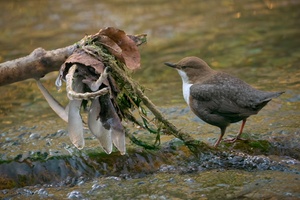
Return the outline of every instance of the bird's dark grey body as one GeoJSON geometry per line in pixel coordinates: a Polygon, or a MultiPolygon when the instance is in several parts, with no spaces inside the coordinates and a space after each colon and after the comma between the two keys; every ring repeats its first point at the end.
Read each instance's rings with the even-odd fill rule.
{"type": "Polygon", "coordinates": [[[204,121],[221,129],[221,136],[214,146],[217,146],[225,133],[226,127],[233,123],[243,120],[242,127],[238,136],[239,137],[247,118],[252,115],[256,114],[273,98],[277,97],[283,93],[281,92],[266,92],[258,90],[241,80],[226,73],[213,70],[202,60],[196,57],[187,57],[175,64],[171,63],[164,63],[178,70],[183,82],[183,93],[184,97],[194,114],[195,114],[204,121]]]}
{"type": "Polygon", "coordinates": [[[230,123],[234,123],[242,120],[252,115],[257,114],[271,99],[280,95],[282,93],[274,92],[263,92],[252,87],[243,81],[223,72],[217,72],[202,82],[194,84],[190,87],[190,107],[195,114],[207,123],[220,127],[227,127],[230,123]]]}

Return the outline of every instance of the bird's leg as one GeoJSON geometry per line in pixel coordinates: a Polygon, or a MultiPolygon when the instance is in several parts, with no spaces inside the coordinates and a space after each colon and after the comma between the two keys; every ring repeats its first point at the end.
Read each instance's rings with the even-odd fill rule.
{"type": "Polygon", "coordinates": [[[226,127],[222,127],[224,128],[221,128],[221,135],[220,136],[214,145],[215,148],[218,147],[218,146],[222,139],[225,133],[226,129],[226,127]]]}
{"type": "Polygon", "coordinates": [[[246,119],[243,119],[241,127],[237,136],[236,139],[237,140],[242,139],[240,137],[243,131],[246,121],[246,119]]]}
{"type": "Polygon", "coordinates": [[[242,133],[247,119],[243,119],[242,124],[238,133],[236,137],[227,139],[223,141],[225,141],[231,143],[233,143],[237,141],[238,140],[244,140],[240,138],[240,137],[242,133]]]}

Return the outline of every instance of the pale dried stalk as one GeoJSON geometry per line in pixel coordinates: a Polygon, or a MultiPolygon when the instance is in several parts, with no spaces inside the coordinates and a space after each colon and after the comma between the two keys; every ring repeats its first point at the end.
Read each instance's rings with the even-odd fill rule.
{"type": "Polygon", "coordinates": [[[49,105],[56,114],[62,119],[66,122],[68,122],[68,106],[65,108],[53,97],[43,85],[40,81],[40,80],[37,79],[36,82],[38,87],[45,98],[49,105]]]}
{"type": "MultiPolygon", "coordinates": [[[[74,99],[79,100],[86,99],[84,100],[92,99],[106,94],[109,92],[109,88],[107,87],[102,89],[95,92],[91,92],[79,93],[74,91],[72,87],[74,74],[77,68],[77,64],[73,64],[70,68],[67,75],[66,76],[66,87],[67,95],[70,100],[74,100],[74,99]]],[[[99,79],[104,80],[105,78],[101,75],[99,79]]]]}

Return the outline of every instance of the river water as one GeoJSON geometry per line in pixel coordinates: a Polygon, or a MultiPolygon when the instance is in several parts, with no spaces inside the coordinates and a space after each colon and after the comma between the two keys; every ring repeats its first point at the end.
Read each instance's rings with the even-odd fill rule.
{"type": "MultiPolygon", "coordinates": [[[[245,136],[257,142],[262,148],[245,144],[241,149],[238,145],[220,144],[226,151],[204,155],[200,159],[189,152],[185,146],[171,136],[162,135],[162,149],[158,151],[146,151],[128,141],[129,154],[122,157],[117,152],[110,156],[103,154],[91,134],[87,132],[87,147],[80,152],[73,148],[66,133],[66,123],[57,117],[40,94],[34,81],[29,80],[0,87],[0,179],[6,178],[6,174],[25,179],[22,183],[15,185],[9,182],[2,181],[0,187],[0,197],[10,199],[31,199],[35,198],[64,199],[70,198],[87,199],[247,199],[300,199],[300,58],[300,2],[296,0],[252,0],[246,1],[218,0],[204,1],[194,0],[176,1],[160,0],[148,1],[144,0],[84,1],[77,0],[59,1],[43,0],[45,1],[0,1],[0,63],[27,55],[38,47],[50,50],[67,46],[78,41],[87,34],[93,34],[103,27],[112,26],[123,30],[128,34],[147,33],[148,43],[140,47],[142,63],[142,69],[134,73],[133,77],[146,88],[146,94],[176,126],[190,133],[195,138],[212,145],[219,135],[219,129],[203,123],[190,112],[183,99],[181,89],[181,80],[177,72],[164,66],[163,62],[175,62],[186,56],[197,56],[202,58],[214,69],[224,71],[240,78],[259,89],[270,91],[286,91],[283,95],[269,103],[258,115],[250,118],[245,127],[245,136]],[[45,162],[35,161],[32,157],[45,155],[45,162]],[[270,144],[273,148],[266,148],[265,144],[270,144]]],[[[54,85],[56,73],[51,73],[41,80],[51,93],[63,104],[68,103],[64,90],[58,92],[54,85]]],[[[229,126],[226,137],[235,134],[239,127],[240,123],[229,126]]],[[[145,133],[142,138],[151,142],[156,137],[145,133]]]]}

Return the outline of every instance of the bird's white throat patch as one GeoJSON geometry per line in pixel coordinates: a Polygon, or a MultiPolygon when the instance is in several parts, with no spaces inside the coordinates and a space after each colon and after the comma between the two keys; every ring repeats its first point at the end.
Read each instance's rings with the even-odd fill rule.
{"type": "Polygon", "coordinates": [[[189,105],[190,87],[193,85],[189,82],[189,79],[187,75],[184,71],[178,70],[177,70],[182,79],[183,84],[182,86],[183,96],[187,104],[189,105]]]}

